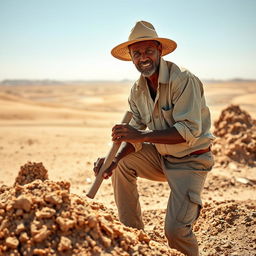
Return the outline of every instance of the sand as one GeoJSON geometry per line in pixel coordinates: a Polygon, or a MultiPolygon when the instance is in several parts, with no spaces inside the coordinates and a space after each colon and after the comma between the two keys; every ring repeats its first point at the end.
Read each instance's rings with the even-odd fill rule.
{"type": "MultiPolygon", "coordinates": [[[[93,204],[104,204],[104,209],[116,215],[116,211],[111,184],[109,180],[105,180],[94,201],[87,199],[85,195],[94,178],[92,170],[94,161],[100,156],[104,156],[110,148],[110,128],[121,119],[127,107],[127,96],[131,88],[131,83],[108,83],[100,84],[92,83],[90,84],[46,85],[14,86],[0,86],[0,178],[0,185],[10,187],[10,192],[15,188],[14,184],[21,167],[29,162],[43,165],[48,172],[40,186],[57,186],[58,182],[66,182],[70,185],[68,197],[78,197],[88,208],[93,204]]],[[[195,227],[200,247],[201,255],[256,255],[255,243],[256,239],[255,229],[256,219],[256,195],[255,191],[256,171],[253,158],[249,162],[226,157],[225,153],[216,153],[216,164],[213,170],[209,173],[203,193],[204,209],[195,227]],[[219,156],[224,156],[224,160],[219,156]]],[[[152,243],[157,243],[156,247],[166,249],[166,241],[163,230],[163,224],[166,205],[170,191],[166,183],[148,181],[139,179],[139,188],[145,224],[145,233],[152,243]]],[[[220,113],[232,104],[236,104],[254,120],[256,116],[256,105],[253,98],[256,83],[239,83],[205,84],[206,97],[212,113],[212,132],[216,129],[213,123],[222,118],[220,113]]],[[[59,247],[74,254],[77,248],[73,246],[71,238],[67,235],[62,236],[56,231],[57,240],[53,249],[60,253],[59,247]]],[[[14,251],[17,243],[12,234],[6,242],[14,251]]],[[[254,140],[249,138],[249,143],[244,139],[244,149],[254,140]]],[[[113,248],[123,250],[113,239],[113,248]]],[[[244,130],[245,136],[249,136],[250,132],[244,130]]],[[[34,186],[33,182],[23,186],[34,186]]],[[[19,241],[18,249],[24,243],[19,241]]],[[[219,137],[220,145],[225,145],[219,137]]],[[[145,240],[143,246],[148,250],[145,240]]],[[[90,215],[103,214],[94,212],[90,215]]],[[[34,246],[33,249],[44,249],[34,246]]],[[[4,218],[0,218],[1,225],[4,218]]],[[[35,210],[40,209],[35,205],[35,210]]],[[[97,246],[102,250],[103,246],[97,246]]]]}

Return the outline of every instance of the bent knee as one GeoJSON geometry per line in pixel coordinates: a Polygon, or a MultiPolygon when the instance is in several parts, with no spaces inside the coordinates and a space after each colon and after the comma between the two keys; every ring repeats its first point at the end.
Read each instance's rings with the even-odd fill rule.
{"type": "Polygon", "coordinates": [[[125,177],[130,180],[131,179],[133,179],[137,177],[136,173],[132,165],[132,161],[130,161],[129,155],[124,157],[118,162],[116,169],[113,171],[112,180],[117,179],[119,179],[121,177],[125,177]]]}
{"type": "Polygon", "coordinates": [[[182,237],[188,236],[191,232],[192,234],[192,225],[188,225],[177,222],[173,222],[165,225],[165,235],[169,242],[170,241],[179,239],[182,237]]]}
{"type": "Polygon", "coordinates": [[[133,153],[130,154],[124,157],[120,160],[119,161],[117,165],[116,169],[124,170],[127,171],[136,169],[136,160],[134,158],[133,153]]]}

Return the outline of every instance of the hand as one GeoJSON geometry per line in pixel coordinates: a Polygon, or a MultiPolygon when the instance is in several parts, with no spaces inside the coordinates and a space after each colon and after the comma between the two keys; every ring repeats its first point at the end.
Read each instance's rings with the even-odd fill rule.
{"type": "Polygon", "coordinates": [[[112,129],[112,140],[115,142],[123,142],[123,141],[132,143],[132,142],[136,143],[137,142],[143,142],[145,131],[138,130],[127,124],[116,124],[112,129]]]}
{"type": "MultiPolygon", "coordinates": [[[[102,176],[104,179],[108,179],[112,175],[112,171],[116,168],[117,164],[117,162],[113,161],[108,169],[107,169],[103,172],[102,176]]],[[[98,158],[96,162],[94,162],[94,166],[93,170],[96,177],[97,176],[103,163],[105,159],[106,158],[98,158]]]]}

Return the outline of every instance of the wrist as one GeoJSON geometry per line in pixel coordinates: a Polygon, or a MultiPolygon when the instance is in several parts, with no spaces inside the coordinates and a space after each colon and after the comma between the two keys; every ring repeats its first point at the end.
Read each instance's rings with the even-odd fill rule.
{"type": "Polygon", "coordinates": [[[151,130],[143,130],[142,133],[142,141],[140,142],[150,142],[150,133],[151,135],[153,131],[151,130]]]}

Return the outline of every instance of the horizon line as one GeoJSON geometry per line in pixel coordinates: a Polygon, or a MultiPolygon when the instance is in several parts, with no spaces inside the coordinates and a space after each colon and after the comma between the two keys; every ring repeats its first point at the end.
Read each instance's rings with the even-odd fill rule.
{"type": "MultiPolygon", "coordinates": [[[[5,84],[18,82],[17,83],[31,82],[50,83],[71,83],[69,82],[78,83],[85,83],[92,82],[90,83],[101,82],[105,82],[103,83],[110,82],[116,82],[114,83],[123,82],[132,82],[138,80],[136,79],[125,79],[127,78],[117,80],[113,79],[55,79],[45,78],[41,79],[23,78],[15,78],[11,79],[7,78],[7,79],[0,80],[0,84],[5,84]]],[[[239,77],[236,77],[232,78],[228,78],[224,79],[220,78],[204,78],[200,79],[201,81],[208,82],[227,82],[231,81],[235,82],[242,81],[255,82],[256,78],[247,78],[239,77]]]]}

